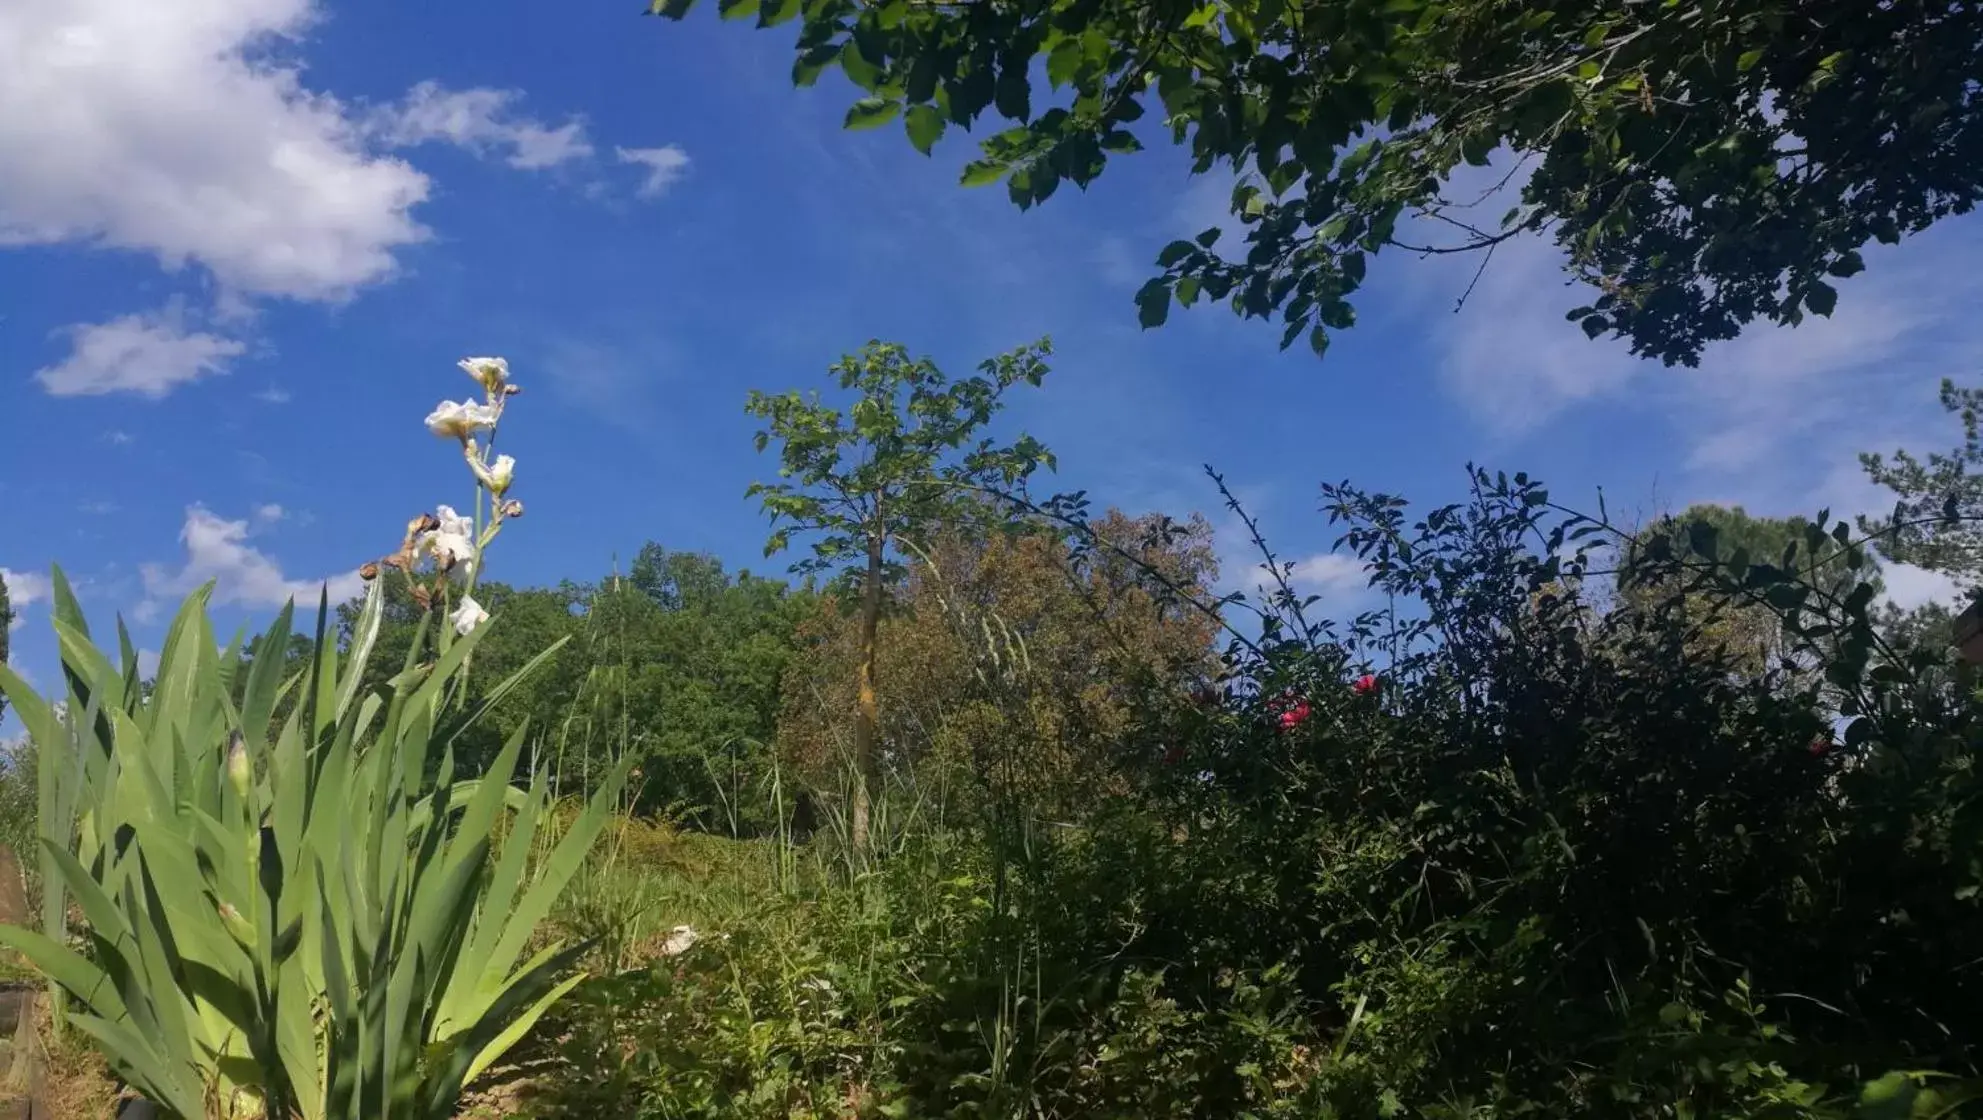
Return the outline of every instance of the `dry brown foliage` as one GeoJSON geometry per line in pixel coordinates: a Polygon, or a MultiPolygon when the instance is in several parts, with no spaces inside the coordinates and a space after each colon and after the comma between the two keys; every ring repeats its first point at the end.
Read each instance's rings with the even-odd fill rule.
{"type": "MultiPolygon", "coordinates": [[[[1120,788],[1120,752],[1138,749],[1135,732],[1147,713],[1205,679],[1214,666],[1216,626],[1198,605],[1209,603],[1218,571],[1208,523],[1197,516],[1165,533],[1162,519],[1111,511],[1093,524],[1098,546],[1077,551],[1064,536],[1040,529],[984,535],[951,530],[914,549],[907,578],[893,592],[881,629],[878,675],[884,757],[897,772],[911,767],[927,789],[1019,795],[1042,812],[1070,814],[1120,788]]],[[[800,631],[801,654],[787,678],[778,739],[788,761],[813,780],[830,780],[851,736],[857,625],[848,605],[829,596],[800,631]]]]}

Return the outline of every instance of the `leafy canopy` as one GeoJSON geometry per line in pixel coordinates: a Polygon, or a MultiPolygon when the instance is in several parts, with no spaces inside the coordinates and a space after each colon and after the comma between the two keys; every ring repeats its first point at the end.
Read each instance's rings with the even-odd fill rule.
{"type": "MultiPolygon", "coordinates": [[[[866,94],[847,112],[846,127],[865,130],[900,119],[912,144],[927,154],[950,125],[972,126],[988,114],[1005,122],[962,173],[965,186],[1003,181],[1021,208],[1046,201],[1064,180],[1085,188],[1116,154],[1135,153],[1155,130],[1132,128],[1151,110],[1201,174],[1223,165],[1242,176],[1230,204],[1246,231],[1243,251],[1221,253],[1217,228],[1169,244],[1136,301],[1145,327],[1163,323],[1171,300],[1228,299],[1239,315],[1282,320],[1284,348],[1305,332],[1317,353],[1355,318],[1352,303],[1372,256],[1390,247],[1420,254],[1485,253],[1516,235],[1546,232],[1568,255],[1567,272],[1595,292],[1567,313],[1590,335],[1623,338],[1635,354],[1692,366],[1707,342],[1732,337],[1754,319],[1790,324],[1834,309],[1832,279],[1857,273],[1868,241],[1891,242],[1972,207],[1983,179],[1983,134],[1974,87],[1983,39],[1983,6],[1963,0],[1749,0],[1565,0],[1516,6],[1495,0],[992,0],[970,3],[833,0],[718,0],[721,14],[770,27],[800,18],[794,81],[807,86],[834,65],[866,94]],[[1459,191],[1454,176],[1506,149],[1514,169],[1459,191]],[[1477,214],[1471,207],[1502,191],[1520,193],[1477,214]]],[[[654,0],[653,11],[680,19],[695,0],[654,0]]]]}
{"type": "Polygon", "coordinates": [[[794,566],[804,572],[828,570],[868,551],[871,542],[890,543],[915,530],[939,524],[976,504],[958,500],[993,486],[1017,487],[1040,465],[1053,466],[1053,457],[1039,441],[1025,435],[1005,447],[977,434],[1003,406],[1004,391],[1021,382],[1038,386],[1046,373],[1051,344],[1045,339],[983,362],[977,375],[952,382],[929,358],[912,358],[900,344],[873,342],[829,368],[839,387],[855,396],[845,411],[823,404],[817,394],[751,392],[746,410],[768,425],[755,436],[759,452],[778,441],[781,483],[754,483],[746,493],[761,500],[775,527],[766,547],[767,556],[787,548],[793,531],[817,533],[812,555],[794,566]]]}

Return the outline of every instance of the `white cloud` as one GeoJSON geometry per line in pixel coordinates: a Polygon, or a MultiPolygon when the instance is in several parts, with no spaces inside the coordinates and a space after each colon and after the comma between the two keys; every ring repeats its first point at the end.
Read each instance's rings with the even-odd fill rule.
{"type": "Polygon", "coordinates": [[[673,145],[650,148],[616,148],[615,153],[620,162],[641,165],[646,169],[643,180],[636,192],[639,198],[649,199],[659,197],[685,174],[691,159],[682,148],[673,145]]]}
{"type": "Polygon", "coordinates": [[[52,585],[49,578],[38,573],[0,568],[0,580],[5,582],[11,606],[17,608],[48,599],[52,592],[52,585]]]}
{"type": "Polygon", "coordinates": [[[1905,611],[1933,603],[1954,604],[1962,600],[1962,592],[1956,581],[1947,575],[1907,564],[1891,563],[1881,566],[1880,573],[1884,586],[1883,600],[1905,611]]]}
{"type": "MultiPolygon", "coordinates": [[[[1448,390],[1491,432],[1505,437],[1528,433],[1580,402],[1619,391],[1641,364],[1615,343],[1591,341],[1562,315],[1576,296],[1566,288],[1560,251],[1539,236],[1501,244],[1462,307],[1448,315],[1435,332],[1442,378],[1448,390]]],[[[1429,262],[1407,261],[1405,267],[1431,270],[1458,297],[1481,264],[1479,257],[1465,256],[1449,259],[1465,266],[1440,268],[1429,262]]]]}
{"type": "MultiPolygon", "coordinates": [[[[1738,338],[1707,346],[1698,369],[1672,368],[1633,357],[1617,339],[1591,340],[1563,314],[1592,294],[1563,271],[1566,257],[1547,234],[1533,234],[1497,246],[1491,256],[1460,254],[1402,264],[1426,308],[1447,312],[1434,337],[1446,388],[1489,430],[1502,436],[1522,436],[1578,404],[1640,391],[1690,422],[1690,467],[1730,470],[1767,456],[1778,444],[1851,410],[1840,406],[1835,390],[1893,373],[1898,360],[1922,358],[1924,329],[1955,318],[1983,292],[1962,265],[1973,245],[1949,254],[1945,246],[1958,232],[1946,226],[1895,248],[1871,246],[1865,275],[1840,285],[1838,309],[1831,318],[1811,316],[1796,328],[1753,322],[1738,338]]],[[[1485,168],[1462,168],[1443,193],[1458,202],[1448,213],[1482,228],[1496,228],[1501,212],[1516,202],[1528,174],[1504,148],[1485,168]]],[[[1455,243],[1452,229],[1420,218],[1410,223],[1402,238],[1435,245],[1455,243]]],[[[1914,374],[1926,363],[1909,361],[1914,374]]]]}
{"type": "Polygon", "coordinates": [[[129,433],[116,429],[112,429],[103,433],[102,440],[114,446],[125,446],[134,442],[134,438],[129,433]]]}
{"type": "Polygon", "coordinates": [[[1247,228],[1232,212],[1231,201],[1234,190],[1244,178],[1221,169],[1207,174],[1193,176],[1176,189],[1168,228],[1177,231],[1177,236],[1195,239],[1206,229],[1217,228],[1222,232],[1213,249],[1230,257],[1243,257],[1246,251],[1245,240],[1247,228]]]}
{"type": "MultiPolygon", "coordinates": [[[[1564,256],[1545,234],[1501,244],[1474,285],[1482,257],[1470,253],[1397,263],[1415,314],[1435,318],[1430,340],[1444,386],[1487,433],[1505,440],[1532,435],[1575,409],[1577,420],[1674,432],[1659,464],[1679,469],[1673,484],[1685,497],[1700,494],[1770,512],[1859,512],[1891,503],[1891,496],[1873,493],[1854,457],[1862,450],[1908,445],[1941,448],[1956,440],[1952,423],[1935,408],[1935,385],[1942,376],[1962,376],[1983,364],[1983,327],[1971,310],[1983,297],[1983,277],[1968,264],[1983,247],[1983,219],[1951,219],[1896,246],[1867,246],[1865,273],[1840,282],[1836,312],[1788,328],[1753,322],[1737,338],[1708,345],[1697,369],[1673,367],[1634,358],[1617,339],[1590,340],[1563,313],[1589,296],[1563,272],[1564,256]],[[1457,312],[1453,303],[1473,286],[1457,312]]],[[[1445,193],[1475,206],[1454,215],[1491,229],[1522,187],[1524,177],[1503,152],[1486,168],[1464,169],[1445,193]]],[[[1419,220],[1400,236],[1410,240],[1451,244],[1453,232],[1419,220]]]]}
{"type": "Polygon", "coordinates": [[[1755,324],[1739,338],[1710,347],[1700,367],[1681,376],[1681,412],[1694,436],[1687,466],[1702,472],[1746,473],[1790,448],[1831,445],[1842,431],[1871,444],[1837,449],[1850,454],[1886,443],[1891,428],[1903,436],[1935,428],[1939,444],[1955,441],[1953,426],[1933,416],[1934,389],[1941,376],[1966,374],[1983,354],[1983,335],[1973,328],[1970,310],[1983,295],[1983,286],[1962,263],[1980,247],[1971,227],[1955,226],[1917,236],[1899,251],[1868,252],[1869,272],[1839,285],[1840,297],[1833,317],[1810,317],[1794,328],[1755,324]]]}
{"type": "MultiPolygon", "coordinates": [[[[1362,610],[1371,598],[1369,565],[1349,553],[1320,551],[1290,561],[1276,556],[1276,563],[1286,566],[1286,581],[1298,595],[1319,597],[1324,616],[1345,619],[1362,610]]],[[[1238,593],[1259,604],[1279,588],[1244,517],[1229,508],[1212,519],[1213,548],[1219,564],[1218,594],[1238,593]]],[[[1272,514],[1277,504],[1271,487],[1257,484],[1235,486],[1234,495],[1272,548],[1282,528],[1272,514]]],[[[1151,495],[1153,508],[1176,508],[1197,498],[1186,488],[1151,495]]]]}
{"type": "Polygon", "coordinates": [[[37,370],[36,378],[51,396],[66,397],[129,392],[160,399],[180,385],[225,372],[230,361],[245,352],[246,346],[239,341],[184,328],[178,315],[169,311],[146,315],[126,315],[103,323],[71,325],[56,333],[69,336],[72,352],[59,363],[37,370]]]}
{"type": "MultiPolygon", "coordinates": [[[[1443,387],[1491,434],[1509,439],[1529,433],[1580,402],[1617,392],[1643,364],[1615,343],[1592,341],[1562,316],[1578,299],[1563,271],[1564,256],[1546,235],[1533,234],[1496,245],[1490,255],[1478,252],[1434,255],[1420,259],[1394,247],[1401,278],[1416,298],[1418,314],[1428,319],[1443,387]]],[[[1518,199],[1528,174],[1509,149],[1496,151],[1487,167],[1459,167],[1444,189],[1448,216],[1483,229],[1497,228],[1500,216],[1518,199]]],[[[1409,218],[1399,233],[1400,241],[1438,247],[1453,247],[1463,240],[1449,224],[1425,218],[1409,218]]]]}
{"type": "Polygon", "coordinates": [[[1369,591],[1370,566],[1352,555],[1330,552],[1313,555],[1294,562],[1289,573],[1289,580],[1297,591],[1322,596],[1325,601],[1348,597],[1359,597],[1369,591]]]}
{"type": "Polygon", "coordinates": [[[273,503],[260,505],[254,512],[255,519],[262,522],[273,522],[282,520],[286,514],[283,506],[273,503]]]}
{"type": "Polygon", "coordinates": [[[0,178],[0,244],[86,243],[152,254],[169,268],[197,262],[233,292],[334,300],[394,272],[394,251],[427,235],[409,213],[429,192],[428,178],[402,161],[366,151],[362,131],[336,98],[304,87],[299,67],[270,53],[299,39],[316,17],[312,0],[182,0],[172,3],[129,3],[124,0],[11,0],[0,8],[0,178]]]}
{"type": "Polygon", "coordinates": [[[225,520],[200,505],[189,506],[180,538],[186,549],[185,562],[176,568],[149,563],[140,567],[145,597],[137,613],[141,620],[155,615],[163,600],[183,596],[210,580],[216,582],[212,600],[216,605],[275,606],[290,600],[313,602],[326,584],[333,602],[350,598],[362,588],[362,581],[354,570],[320,579],[291,579],[273,559],[249,544],[250,520],[225,520]]]}
{"type": "Polygon", "coordinates": [[[293,396],[287,391],[277,386],[271,385],[253,394],[254,399],[263,403],[273,405],[287,404],[293,396]]]}
{"type": "Polygon", "coordinates": [[[22,608],[48,598],[52,591],[52,584],[48,577],[35,573],[0,568],[0,582],[4,582],[13,616],[9,629],[16,629],[25,624],[22,608]]]}
{"type": "Polygon", "coordinates": [[[1092,261],[1103,281],[1110,286],[1135,289],[1158,272],[1155,266],[1139,252],[1140,248],[1125,237],[1110,235],[1098,239],[1092,254],[1092,261]]]}
{"type": "Polygon", "coordinates": [[[412,88],[400,104],[376,111],[368,124],[384,143],[399,147],[435,142],[449,143],[480,154],[502,151],[509,166],[525,170],[541,170],[588,157],[594,153],[582,121],[575,118],[553,129],[534,119],[512,115],[512,105],[521,95],[518,91],[484,88],[450,91],[429,80],[412,88]]]}
{"type": "Polygon", "coordinates": [[[576,407],[592,412],[607,423],[632,430],[649,431],[662,411],[657,395],[657,387],[677,362],[671,344],[664,338],[638,330],[620,336],[608,328],[588,337],[565,336],[547,340],[535,365],[542,370],[552,392],[576,407]]]}
{"type": "Polygon", "coordinates": [[[1370,586],[1371,566],[1352,555],[1335,552],[1313,554],[1293,562],[1288,574],[1288,582],[1299,595],[1318,597],[1318,612],[1311,617],[1326,617],[1338,620],[1348,620],[1374,604],[1377,594],[1370,586]]]}

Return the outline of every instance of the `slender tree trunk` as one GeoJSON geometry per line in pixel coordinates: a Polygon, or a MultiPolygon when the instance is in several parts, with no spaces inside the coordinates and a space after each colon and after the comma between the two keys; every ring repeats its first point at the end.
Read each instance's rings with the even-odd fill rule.
{"type": "Polygon", "coordinates": [[[880,781],[876,755],[879,715],[875,673],[882,589],[883,537],[877,532],[869,535],[866,572],[861,609],[860,653],[858,681],[858,700],[853,745],[857,774],[851,814],[851,840],[856,851],[864,853],[869,849],[871,798],[880,781]]]}

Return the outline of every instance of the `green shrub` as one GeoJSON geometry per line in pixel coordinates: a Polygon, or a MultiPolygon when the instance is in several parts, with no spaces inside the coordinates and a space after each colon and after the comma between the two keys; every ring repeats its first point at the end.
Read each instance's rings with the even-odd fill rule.
{"type": "Polygon", "coordinates": [[[1182,1003],[1168,992],[1162,970],[1109,959],[1094,946],[1046,945],[1031,926],[1031,905],[999,906],[995,853],[969,835],[925,833],[875,871],[849,879],[831,847],[806,851],[800,889],[782,894],[766,877],[736,867],[718,874],[747,876],[754,905],[726,912],[720,934],[706,930],[688,951],[585,982],[557,1015],[557,1060],[536,1107],[548,1116],[704,1117],[1301,1115],[1317,1065],[1314,1033],[1294,1015],[1283,973],[1260,980],[1230,973],[1213,1000],[1182,1003]]]}
{"type": "MultiPolygon", "coordinates": [[[[1801,560],[1664,555],[1662,578],[1694,595],[1767,603],[1781,613],[1800,672],[1746,676],[1658,602],[1601,604],[1576,537],[1604,526],[1554,513],[1534,483],[1479,475],[1474,501],[1410,523],[1399,500],[1330,487],[1349,545],[1400,608],[1337,624],[1309,623],[1298,595],[1280,596],[1260,640],[1236,646],[1221,708],[1189,717],[1184,748],[1169,766],[1151,749],[1144,800],[1096,822],[1051,916],[1072,938],[1171,963],[1166,990],[1202,993],[1217,973],[1290,969],[1306,1016],[1332,1039],[1318,1082],[1330,1116],[1843,1116],[1857,1113],[1862,1084],[1896,1068],[1976,1077],[1983,1029],[1983,979],[1971,963],[1983,933],[1977,895],[1983,804],[1975,764],[1983,704],[1943,685],[1942,652],[1898,649],[1873,628],[1869,595],[1830,600],[1797,578],[1801,560]]],[[[1826,524],[1801,553],[1817,561],[1852,546],[1826,524]]]]}
{"type": "MultiPolygon", "coordinates": [[[[963,827],[896,829],[873,861],[841,861],[830,837],[802,853],[803,875],[753,881],[690,952],[587,983],[559,1023],[571,1076],[541,1102],[551,1115],[1093,1117],[1758,1117],[1961,1116],[1974,1095],[1983,1002],[1975,961],[1983,808],[1974,761],[1983,712],[1933,642],[1911,649],[1877,630],[1866,595],[1810,590],[1794,556],[1762,567],[1714,548],[1633,554],[1649,583],[1685,592],[1684,614],[1652,592],[1602,601],[1585,543],[1606,527],[1555,513],[1532,482],[1477,475],[1475,500],[1410,523],[1397,499],[1332,487],[1337,516],[1395,608],[1337,624],[1314,622],[1291,590],[1268,599],[1262,628],[1229,650],[1219,701],[1148,713],[1120,746],[1138,785],[1067,828],[1039,828],[1014,804],[963,827]],[[1777,666],[1723,657],[1696,623],[1727,597],[1783,617],[1777,666]]],[[[1820,524],[1801,550],[1819,566],[1851,563],[1836,527],[1820,524]]]]}

